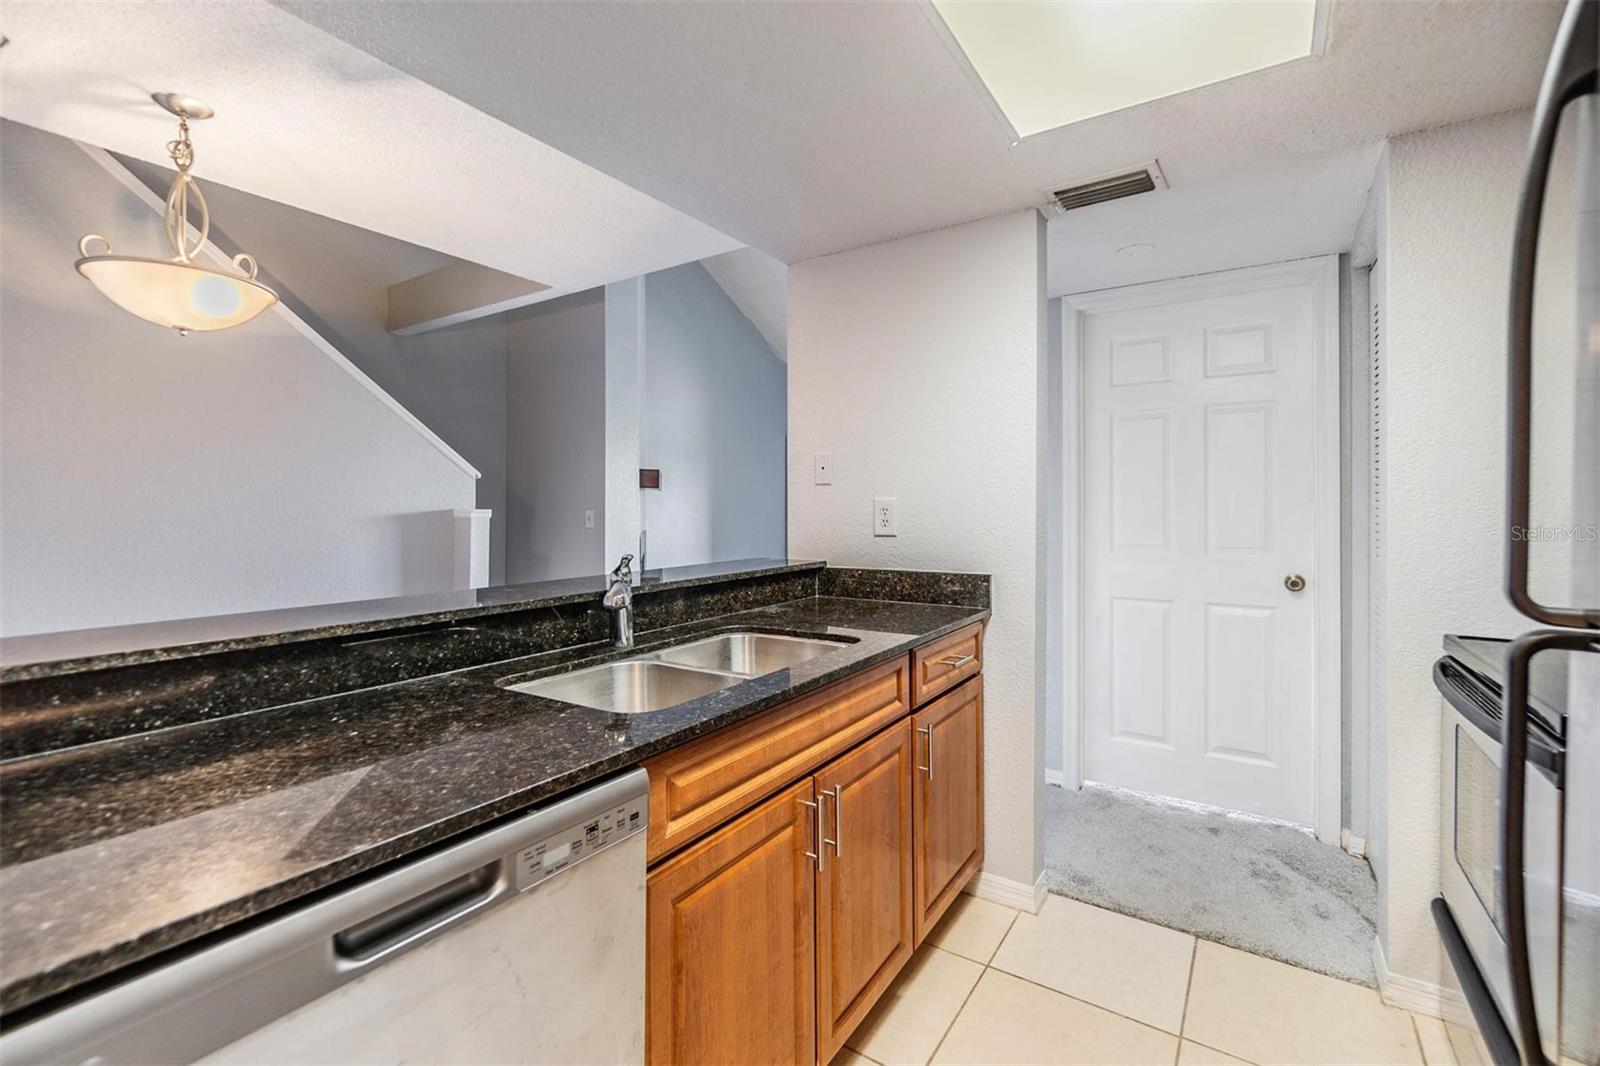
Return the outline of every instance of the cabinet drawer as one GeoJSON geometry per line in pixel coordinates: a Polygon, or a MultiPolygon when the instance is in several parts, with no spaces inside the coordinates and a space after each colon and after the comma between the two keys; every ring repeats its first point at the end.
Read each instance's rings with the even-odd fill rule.
{"type": "Polygon", "coordinates": [[[912,651],[913,705],[919,706],[980,672],[982,668],[983,625],[979,623],[912,651]]]}
{"type": "Polygon", "coordinates": [[[655,862],[907,713],[911,706],[908,658],[900,658],[875,667],[757,717],[665,753],[645,763],[650,780],[649,860],[655,862]]]}

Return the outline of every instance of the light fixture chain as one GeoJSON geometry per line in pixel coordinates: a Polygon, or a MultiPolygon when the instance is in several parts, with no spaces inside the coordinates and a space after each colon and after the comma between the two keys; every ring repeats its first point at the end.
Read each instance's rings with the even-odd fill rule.
{"type": "Polygon", "coordinates": [[[179,137],[175,140],[168,142],[167,147],[171,159],[180,172],[186,172],[193,164],[193,147],[190,140],[188,123],[186,117],[179,116],[179,137]]]}

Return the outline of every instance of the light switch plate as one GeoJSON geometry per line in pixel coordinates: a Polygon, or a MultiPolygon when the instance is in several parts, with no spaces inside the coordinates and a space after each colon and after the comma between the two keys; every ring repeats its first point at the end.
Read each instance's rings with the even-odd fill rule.
{"type": "Polygon", "coordinates": [[[814,485],[830,485],[832,481],[832,475],[833,465],[831,453],[814,453],[814,485]]]}
{"type": "Polygon", "coordinates": [[[873,502],[873,535],[883,537],[897,536],[897,502],[895,497],[876,497],[873,502]]]}
{"type": "Polygon", "coordinates": [[[595,529],[595,510],[588,509],[584,511],[585,528],[590,529],[595,529]]]}

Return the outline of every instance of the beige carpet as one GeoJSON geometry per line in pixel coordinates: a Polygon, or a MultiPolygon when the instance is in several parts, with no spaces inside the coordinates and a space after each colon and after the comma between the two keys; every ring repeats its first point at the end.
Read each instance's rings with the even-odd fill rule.
{"type": "Polygon", "coordinates": [[[1116,789],[1093,785],[1073,793],[1054,786],[1047,788],[1045,875],[1050,891],[1308,969],[1375,986],[1371,952],[1375,935],[1376,887],[1368,864],[1295,828],[1166,803],[1116,789]]]}

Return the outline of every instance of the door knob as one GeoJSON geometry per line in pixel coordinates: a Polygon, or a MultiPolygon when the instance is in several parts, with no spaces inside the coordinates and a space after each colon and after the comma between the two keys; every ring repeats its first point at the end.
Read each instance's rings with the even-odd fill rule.
{"type": "Polygon", "coordinates": [[[1286,589],[1292,592],[1299,592],[1305,589],[1307,582],[1303,575],[1296,573],[1290,573],[1285,576],[1283,583],[1286,589]]]}

